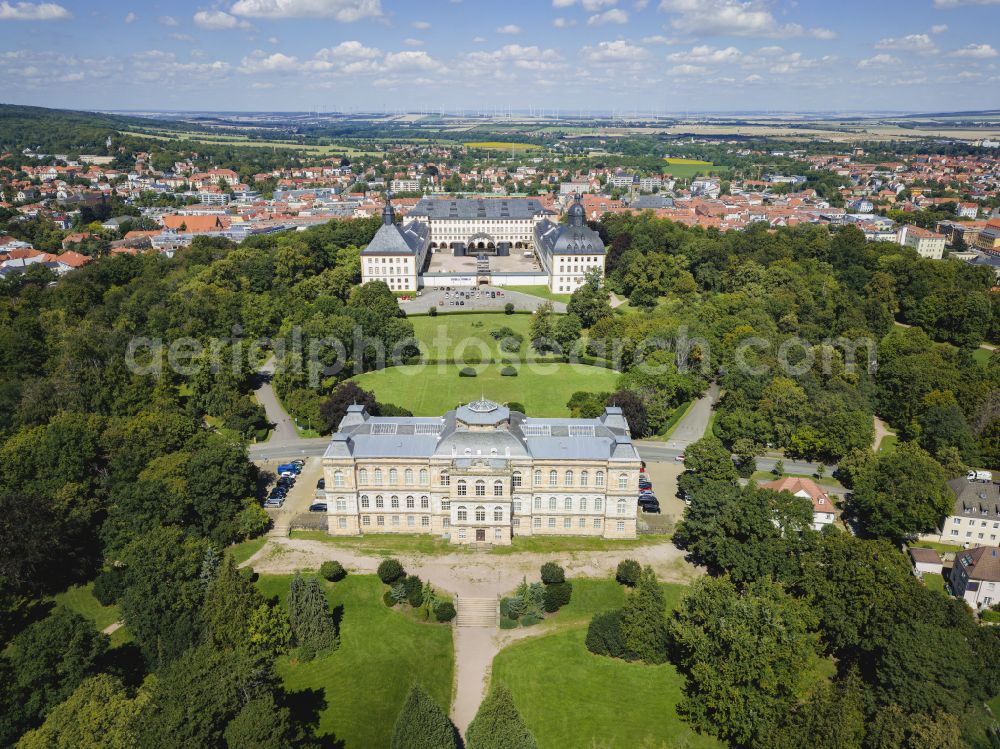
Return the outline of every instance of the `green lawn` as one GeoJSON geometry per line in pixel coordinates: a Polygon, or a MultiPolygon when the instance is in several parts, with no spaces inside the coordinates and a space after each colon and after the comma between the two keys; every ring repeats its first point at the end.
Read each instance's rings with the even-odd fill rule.
{"type": "MultiPolygon", "coordinates": [[[[384,587],[374,575],[349,575],[342,582],[323,583],[332,606],[343,606],[343,617],[340,624],[341,645],[338,651],[303,664],[286,657],[278,659],[276,670],[295,702],[312,703],[320,697],[322,706],[317,735],[334,736],[345,749],[364,749],[388,746],[398,712],[413,682],[419,680],[443,709],[448,710],[451,702],[454,660],[451,626],[421,623],[384,605],[381,600],[384,587]]],[[[257,584],[266,596],[276,595],[285,603],[291,576],[261,576],[257,584]]]]}
{"type": "Polygon", "coordinates": [[[709,163],[682,163],[678,164],[672,163],[668,163],[663,169],[664,173],[672,176],[676,178],[688,178],[698,175],[706,176],[710,175],[722,175],[728,173],[728,167],[720,166],[709,163]]]}
{"type": "Polygon", "coordinates": [[[946,592],[944,579],[941,574],[931,573],[924,573],[923,578],[924,583],[929,589],[938,591],[945,595],[946,592]]]}
{"type": "Polygon", "coordinates": [[[988,704],[990,708],[993,713],[994,717],[1000,719],[1000,694],[998,696],[989,701],[988,704]]]}
{"type": "MultiPolygon", "coordinates": [[[[104,606],[93,596],[93,581],[84,585],[74,586],[61,593],[55,595],[52,600],[56,603],[79,614],[93,623],[96,630],[101,631],[119,620],[119,612],[116,605],[104,606]]],[[[110,635],[110,645],[115,647],[129,641],[132,637],[125,627],[120,627],[110,635]]]]}
{"type": "Polygon", "coordinates": [[[973,359],[981,366],[986,367],[993,353],[991,350],[983,348],[977,348],[973,355],[973,359]]]}
{"type": "Polygon", "coordinates": [[[263,547],[267,540],[266,536],[262,536],[257,538],[251,539],[232,545],[226,549],[226,553],[233,558],[236,564],[239,565],[246,561],[255,554],[263,547]]]}
{"type": "Polygon", "coordinates": [[[515,536],[510,546],[501,546],[492,548],[489,553],[498,554],[509,554],[522,552],[549,553],[557,554],[578,551],[625,550],[664,542],[665,538],[661,536],[645,536],[635,539],[624,539],[616,540],[599,538],[579,537],[555,537],[533,536],[519,537],[515,536]]]}
{"type": "Polygon", "coordinates": [[[482,313],[427,316],[418,316],[409,318],[414,327],[414,332],[424,356],[429,359],[461,358],[465,354],[479,354],[481,358],[499,358],[505,354],[499,350],[498,343],[490,334],[495,328],[508,327],[525,338],[519,355],[522,359],[528,348],[529,330],[532,318],[529,314],[482,313]]]}
{"type": "Polygon", "coordinates": [[[892,434],[884,436],[879,444],[878,453],[881,454],[886,453],[886,454],[895,452],[899,440],[897,435],[890,435],[892,434]]]}
{"type": "Polygon", "coordinates": [[[529,286],[504,286],[503,289],[519,292],[530,295],[540,297],[547,300],[559,302],[568,303],[571,297],[571,294],[563,294],[550,291],[548,287],[544,285],[531,285],[529,286]]]}
{"type": "Polygon", "coordinates": [[[942,554],[944,553],[957,552],[962,551],[962,547],[959,545],[952,545],[926,541],[916,541],[908,545],[915,548],[925,548],[935,550],[942,554]]]}
{"type": "Polygon", "coordinates": [[[604,392],[615,390],[619,373],[605,368],[576,364],[524,364],[517,365],[518,377],[501,377],[502,365],[476,365],[477,377],[458,377],[459,365],[420,365],[393,367],[360,375],[352,378],[360,387],[374,392],[378,401],[391,403],[407,409],[419,416],[438,416],[462,403],[466,403],[484,396],[500,402],[519,402],[525,405],[528,415],[553,417],[570,416],[566,404],[574,391],[604,392]]]}
{"type": "MultiPolygon", "coordinates": [[[[721,746],[715,739],[695,733],[676,713],[684,680],[670,664],[658,666],[629,663],[588,653],[585,646],[586,626],[593,613],[622,605],[624,590],[613,581],[575,580],[572,601],[542,626],[555,626],[555,633],[521,641],[501,651],[493,663],[493,677],[510,687],[520,712],[537,739],[540,749],[562,749],[566,747],[600,747],[608,749],[630,749],[634,747],[686,747],[692,749],[721,746]]],[[[664,585],[668,606],[675,607],[685,589],[681,585],[664,585]]]]}

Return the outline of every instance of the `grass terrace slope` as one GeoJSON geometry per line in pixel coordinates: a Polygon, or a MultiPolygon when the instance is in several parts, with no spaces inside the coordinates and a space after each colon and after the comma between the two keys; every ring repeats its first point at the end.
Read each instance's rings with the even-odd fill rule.
{"type": "MultiPolygon", "coordinates": [[[[451,699],[454,659],[451,626],[420,622],[398,611],[387,608],[382,601],[383,586],[375,575],[351,575],[336,584],[321,581],[332,607],[343,606],[343,616],[340,623],[341,646],[337,651],[305,663],[285,657],[278,659],[276,669],[292,697],[293,705],[321,705],[317,735],[334,737],[344,749],[363,749],[388,746],[396,718],[413,682],[419,680],[440,706],[447,711],[451,699]]],[[[292,576],[265,576],[259,577],[258,586],[266,596],[278,596],[285,606],[292,576]]]]}
{"type": "Polygon", "coordinates": [[[574,364],[519,364],[517,377],[500,376],[503,365],[480,365],[472,367],[478,372],[478,377],[459,377],[460,365],[420,365],[393,367],[356,376],[352,379],[362,388],[374,392],[378,401],[392,404],[408,409],[416,416],[438,416],[464,402],[469,402],[485,395],[498,402],[518,402],[524,404],[529,415],[559,417],[570,415],[565,403],[575,391],[608,392],[615,390],[619,373],[605,368],[574,364]]]}

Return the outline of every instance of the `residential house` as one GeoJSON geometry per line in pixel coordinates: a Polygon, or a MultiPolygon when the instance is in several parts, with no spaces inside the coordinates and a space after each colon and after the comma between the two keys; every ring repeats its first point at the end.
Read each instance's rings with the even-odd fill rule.
{"type": "Polygon", "coordinates": [[[813,514],[813,530],[820,530],[826,525],[833,523],[835,516],[835,509],[831,500],[826,492],[810,479],[794,477],[784,477],[775,481],[760,484],[760,488],[768,489],[777,492],[787,491],[794,496],[808,499],[812,502],[813,514]]]}
{"type": "Polygon", "coordinates": [[[899,232],[899,244],[916,250],[921,257],[932,259],[942,259],[945,247],[945,235],[936,233],[913,225],[905,225],[899,232]]]}
{"type": "Polygon", "coordinates": [[[953,592],[975,609],[986,608],[1000,601],[1000,548],[993,546],[984,546],[958,553],[952,568],[950,579],[953,592]]]}
{"type": "Polygon", "coordinates": [[[996,544],[1000,538],[1000,483],[971,481],[962,477],[951,480],[948,484],[955,496],[954,504],[951,514],[945,518],[938,533],[925,536],[925,539],[944,543],[970,545],[996,544]]]}
{"type": "Polygon", "coordinates": [[[909,552],[915,572],[920,576],[927,573],[934,574],[942,574],[943,564],[941,557],[935,550],[923,548],[910,548],[909,552]]]}

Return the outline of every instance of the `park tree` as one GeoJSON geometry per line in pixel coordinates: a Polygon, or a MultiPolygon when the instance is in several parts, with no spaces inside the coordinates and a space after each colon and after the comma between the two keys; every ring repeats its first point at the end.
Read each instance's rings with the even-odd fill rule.
{"type": "Polygon", "coordinates": [[[605,406],[616,406],[621,408],[633,439],[640,439],[649,435],[649,429],[645,404],[640,396],[629,390],[622,389],[608,396],[605,402],[605,406]]]}
{"type": "Polygon", "coordinates": [[[317,578],[313,577],[303,578],[297,574],[292,581],[288,600],[289,618],[292,633],[304,659],[309,660],[319,652],[335,649],[339,646],[339,638],[329,604],[317,578]]]}
{"type": "Polygon", "coordinates": [[[205,639],[217,647],[233,649],[247,645],[251,629],[251,624],[261,606],[266,606],[263,597],[250,580],[239,572],[232,557],[227,555],[214,576],[206,584],[202,615],[205,639]]]}
{"type": "Polygon", "coordinates": [[[322,420],[322,427],[325,432],[331,432],[335,431],[346,414],[349,406],[354,405],[360,405],[366,407],[370,415],[378,415],[379,411],[374,394],[361,388],[355,383],[351,381],[344,381],[337,385],[326,400],[320,404],[320,413],[322,420]]]}
{"type": "Polygon", "coordinates": [[[303,731],[294,723],[289,709],[277,703],[273,692],[265,691],[243,704],[239,711],[227,724],[223,734],[227,747],[251,749],[283,749],[305,744],[303,731]]]}
{"type": "Polygon", "coordinates": [[[537,749],[536,740],[519,714],[511,694],[503,684],[495,684],[481,704],[466,733],[466,749],[537,749]]]}
{"type": "Polygon", "coordinates": [[[697,581],[672,617],[669,627],[672,660],[686,678],[683,698],[678,709],[696,728],[736,745],[753,745],[776,728],[799,701],[801,687],[808,674],[817,667],[818,637],[815,632],[816,617],[805,602],[791,597],[776,585],[766,582],[752,584],[741,592],[728,577],[706,578],[697,581]]]}
{"type": "Polygon", "coordinates": [[[872,463],[864,467],[854,479],[851,507],[858,515],[866,534],[901,542],[918,534],[933,531],[952,506],[954,497],[947,485],[945,471],[935,459],[915,443],[901,443],[895,451],[879,454],[872,463]]]}
{"type": "Polygon", "coordinates": [[[852,749],[864,745],[867,720],[865,706],[866,693],[864,684],[857,670],[852,668],[847,674],[831,682],[818,685],[806,700],[799,704],[762,738],[762,745],[794,749],[852,749]]]}
{"type": "Polygon", "coordinates": [[[537,308],[530,324],[529,332],[532,348],[540,354],[553,352],[556,341],[556,323],[554,317],[553,306],[551,302],[546,301],[537,308]]]}
{"type": "Polygon", "coordinates": [[[599,320],[612,314],[607,290],[603,286],[603,281],[599,269],[595,269],[586,273],[584,277],[584,283],[574,291],[567,306],[567,312],[577,317],[584,328],[589,328],[599,320]]]}
{"type": "Polygon", "coordinates": [[[136,746],[136,726],[141,712],[149,700],[149,690],[143,687],[139,689],[135,697],[130,697],[126,688],[117,677],[102,673],[83,681],[67,699],[59,704],[50,712],[41,726],[26,733],[17,743],[18,749],[131,749],[136,746]]]}
{"type": "Polygon", "coordinates": [[[446,714],[419,683],[414,683],[396,720],[390,745],[391,749],[458,749],[457,731],[446,714]]]}
{"type": "Polygon", "coordinates": [[[666,662],[667,656],[667,628],[665,604],[662,590],[651,567],[646,566],[643,570],[634,589],[627,593],[621,616],[621,628],[626,648],[631,657],[653,664],[666,662]]]}
{"type": "Polygon", "coordinates": [[[559,346],[559,350],[566,356],[573,351],[575,344],[580,340],[581,330],[581,321],[576,315],[568,314],[558,318],[554,326],[554,337],[559,346]]]}

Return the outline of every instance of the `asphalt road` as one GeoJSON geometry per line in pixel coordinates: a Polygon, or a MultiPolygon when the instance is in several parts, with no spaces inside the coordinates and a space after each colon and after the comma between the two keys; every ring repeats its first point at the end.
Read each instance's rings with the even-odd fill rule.
{"type": "Polygon", "coordinates": [[[271,379],[275,369],[275,361],[272,356],[263,366],[258,374],[258,386],[254,391],[258,402],[264,407],[268,421],[272,424],[272,431],[267,444],[294,444],[299,438],[291,418],[278,401],[271,384],[271,379]]]}

